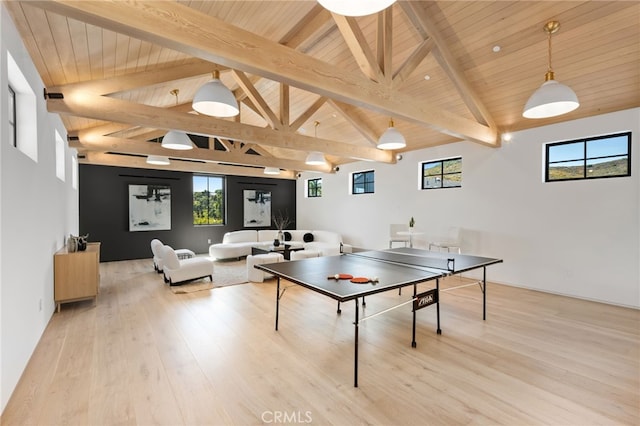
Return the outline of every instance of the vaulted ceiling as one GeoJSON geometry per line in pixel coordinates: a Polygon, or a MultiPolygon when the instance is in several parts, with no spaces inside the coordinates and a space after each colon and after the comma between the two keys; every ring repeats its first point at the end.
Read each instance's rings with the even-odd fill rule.
{"type": "Polygon", "coordinates": [[[63,99],[47,99],[48,111],[60,114],[68,132],[70,145],[79,151],[81,163],[147,168],[146,154],[167,155],[173,160],[167,169],[240,175],[262,175],[264,165],[283,169],[281,177],[294,178],[298,171],[311,170],[331,173],[334,166],[358,160],[394,163],[396,152],[378,150],[375,143],[392,119],[408,142],[404,152],[463,140],[499,150],[502,133],[640,106],[640,3],[633,1],[399,1],[382,13],[350,19],[327,11],[314,1],[50,1],[5,2],[49,93],[63,93],[63,99]],[[552,62],[557,80],[571,87],[578,95],[581,106],[570,114],[548,119],[531,120],[521,117],[524,103],[543,81],[547,66],[547,38],[542,26],[549,20],[559,20],[561,28],[552,38],[552,62]],[[190,104],[198,88],[211,79],[211,71],[220,69],[222,82],[233,91],[240,104],[241,114],[232,120],[195,114],[190,104]],[[172,128],[193,134],[197,148],[189,151],[167,151],[156,141],[172,128]],[[303,164],[309,151],[322,151],[330,163],[324,167],[303,164]]]}

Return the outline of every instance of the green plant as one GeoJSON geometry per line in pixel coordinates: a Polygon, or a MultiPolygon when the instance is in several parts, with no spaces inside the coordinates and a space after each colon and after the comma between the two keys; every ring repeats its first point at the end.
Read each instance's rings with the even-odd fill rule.
{"type": "Polygon", "coordinates": [[[410,228],[414,227],[415,223],[414,217],[411,217],[410,221],[409,222],[409,227],[412,227],[410,228]]]}

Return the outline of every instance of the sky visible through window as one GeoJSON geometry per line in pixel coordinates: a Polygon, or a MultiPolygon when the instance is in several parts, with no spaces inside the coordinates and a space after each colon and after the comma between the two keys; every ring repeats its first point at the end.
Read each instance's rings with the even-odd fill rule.
{"type": "MultiPolygon", "coordinates": [[[[592,140],[587,142],[587,157],[588,159],[618,155],[625,156],[627,153],[628,139],[626,135],[622,135],[616,137],[598,140],[592,140]]],[[[584,152],[585,146],[585,141],[570,143],[553,146],[549,153],[549,162],[553,163],[558,162],[576,160],[581,160],[585,158],[584,152]]],[[[601,158],[603,159],[592,160],[592,163],[598,163],[607,161],[611,161],[611,158],[601,158]]]]}
{"type": "Polygon", "coordinates": [[[222,183],[223,183],[222,179],[211,179],[207,176],[194,176],[193,181],[193,192],[200,192],[204,191],[208,189],[210,192],[214,192],[217,190],[222,190],[222,183]]]}

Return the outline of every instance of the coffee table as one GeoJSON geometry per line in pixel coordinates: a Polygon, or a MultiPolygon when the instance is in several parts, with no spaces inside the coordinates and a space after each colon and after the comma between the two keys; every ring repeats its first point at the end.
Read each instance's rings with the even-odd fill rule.
{"type": "Polygon", "coordinates": [[[290,244],[280,244],[279,246],[275,246],[271,245],[258,245],[252,246],[252,255],[262,254],[269,253],[278,253],[282,254],[286,260],[290,260],[290,252],[295,251],[304,250],[304,245],[290,244]]]}

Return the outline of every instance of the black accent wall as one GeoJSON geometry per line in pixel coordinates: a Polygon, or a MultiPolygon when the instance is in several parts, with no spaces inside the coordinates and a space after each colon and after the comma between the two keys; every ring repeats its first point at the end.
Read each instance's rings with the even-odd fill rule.
{"type": "MultiPolygon", "coordinates": [[[[109,261],[151,258],[150,242],[154,237],[175,248],[188,248],[197,253],[207,253],[210,239],[212,244],[221,242],[225,232],[243,229],[263,229],[264,228],[243,228],[243,189],[260,189],[272,192],[272,214],[279,211],[286,212],[293,221],[296,217],[296,182],[292,180],[233,176],[226,176],[226,225],[196,226],[192,224],[192,173],[168,171],[124,168],[90,165],[79,165],[79,231],[81,235],[89,233],[89,241],[101,241],[101,261],[109,261]],[[128,218],[129,214],[128,184],[154,184],[169,185],[171,189],[171,230],[129,232],[128,218]]],[[[295,229],[295,222],[289,227],[295,229]]]]}

